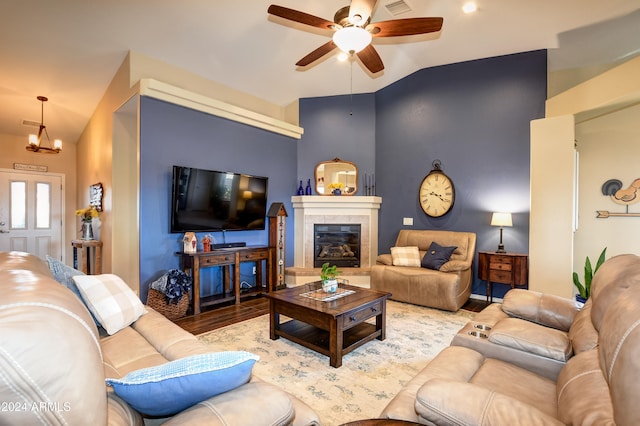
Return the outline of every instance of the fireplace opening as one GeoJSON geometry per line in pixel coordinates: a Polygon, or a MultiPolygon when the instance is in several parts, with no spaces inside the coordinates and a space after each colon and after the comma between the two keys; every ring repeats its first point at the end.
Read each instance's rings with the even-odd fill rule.
{"type": "Polygon", "coordinates": [[[339,267],[360,267],[360,246],[361,224],[314,224],[314,267],[319,268],[325,263],[328,262],[339,267]]]}

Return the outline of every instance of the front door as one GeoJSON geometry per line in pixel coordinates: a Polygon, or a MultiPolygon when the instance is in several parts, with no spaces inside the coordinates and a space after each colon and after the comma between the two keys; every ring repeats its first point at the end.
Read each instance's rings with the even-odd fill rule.
{"type": "Polygon", "coordinates": [[[64,261],[63,238],[64,221],[63,184],[63,176],[58,174],[16,171],[9,169],[0,169],[0,251],[21,251],[34,254],[44,259],[46,255],[64,261]]]}

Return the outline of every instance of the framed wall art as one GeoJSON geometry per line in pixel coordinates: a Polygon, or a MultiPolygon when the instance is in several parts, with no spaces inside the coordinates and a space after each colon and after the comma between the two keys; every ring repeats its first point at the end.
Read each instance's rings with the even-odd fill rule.
{"type": "Polygon", "coordinates": [[[90,195],[89,204],[94,207],[99,212],[103,212],[103,187],[101,183],[97,183],[90,186],[90,195]]]}

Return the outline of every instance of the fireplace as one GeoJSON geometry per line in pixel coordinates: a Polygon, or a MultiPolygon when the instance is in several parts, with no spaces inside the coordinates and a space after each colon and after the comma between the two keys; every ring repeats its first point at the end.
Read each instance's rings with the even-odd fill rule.
{"type": "Polygon", "coordinates": [[[320,268],[324,263],[328,262],[339,267],[360,267],[360,240],[361,224],[314,224],[314,267],[320,268]]]}
{"type": "MultiPolygon", "coordinates": [[[[285,268],[285,281],[288,286],[302,285],[318,279],[319,269],[323,262],[316,264],[316,241],[314,233],[315,225],[359,226],[359,246],[357,250],[358,261],[357,266],[340,266],[341,278],[347,279],[351,285],[369,286],[370,267],[375,263],[378,252],[378,214],[382,201],[382,197],[372,196],[293,196],[291,199],[294,211],[294,265],[285,268]]],[[[356,255],[356,250],[350,248],[356,255]]]]}

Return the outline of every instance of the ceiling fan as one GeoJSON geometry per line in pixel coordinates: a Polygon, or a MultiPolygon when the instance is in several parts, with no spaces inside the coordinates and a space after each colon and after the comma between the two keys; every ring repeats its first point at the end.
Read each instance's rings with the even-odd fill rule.
{"type": "Polygon", "coordinates": [[[390,20],[371,23],[371,14],[378,0],[352,0],[350,4],[338,10],[335,14],[333,22],[303,12],[277,5],[270,5],[268,9],[269,14],[285,19],[318,28],[334,31],[332,40],[319,47],[298,61],[296,65],[302,67],[309,65],[337,48],[351,55],[355,54],[366,68],[373,74],[380,72],[385,68],[378,53],[371,43],[373,38],[407,36],[441,31],[444,18],[438,17],[412,18],[390,20]]]}

